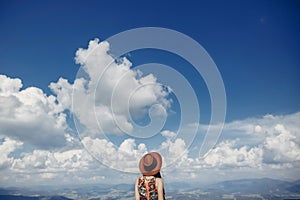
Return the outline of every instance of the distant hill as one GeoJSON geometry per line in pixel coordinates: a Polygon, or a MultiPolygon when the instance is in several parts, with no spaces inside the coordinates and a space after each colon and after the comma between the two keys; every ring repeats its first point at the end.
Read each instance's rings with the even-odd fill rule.
{"type": "Polygon", "coordinates": [[[37,197],[29,197],[23,196],[7,195],[0,195],[0,199],[3,200],[39,200],[39,198],[37,197]]]}
{"type": "Polygon", "coordinates": [[[14,194],[17,193],[18,190],[21,190],[17,188],[0,188],[0,195],[14,194]]]}
{"type": "Polygon", "coordinates": [[[72,200],[72,199],[64,197],[58,196],[47,197],[41,196],[35,196],[35,197],[19,195],[0,195],[0,199],[3,200],[72,200]]]}
{"type": "Polygon", "coordinates": [[[212,191],[220,193],[253,193],[266,194],[273,193],[271,194],[277,193],[279,194],[291,192],[288,189],[296,191],[298,188],[299,190],[299,185],[296,185],[292,182],[283,181],[279,180],[266,178],[261,178],[263,179],[246,179],[236,180],[226,181],[211,185],[205,188],[209,191],[212,191]]]}
{"type": "Polygon", "coordinates": [[[300,195],[300,180],[293,182],[291,186],[287,187],[287,190],[294,193],[299,193],[300,195]]]}
{"type": "MultiPolygon", "coordinates": [[[[300,181],[290,182],[273,179],[265,178],[261,179],[246,179],[226,181],[220,182],[216,184],[212,184],[207,186],[198,187],[198,188],[191,184],[192,189],[185,190],[174,192],[176,191],[167,191],[167,199],[178,200],[183,200],[181,199],[190,200],[206,199],[211,200],[229,199],[246,200],[259,200],[263,199],[278,200],[300,200],[300,181]]],[[[177,186],[180,190],[180,186],[187,186],[179,183],[177,186]]],[[[176,185],[172,187],[176,188],[176,185]]]]}
{"type": "MultiPolygon", "coordinates": [[[[165,187],[166,191],[167,199],[177,200],[178,199],[190,200],[205,199],[213,200],[222,199],[237,199],[241,200],[268,199],[276,200],[293,199],[300,199],[300,181],[291,182],[265,178],[260,179],[246,179],[226,181],[206,186],[202,186],[198,184],[188,183],[167,183],[165,187]]],[[[47,190],[41,188],[32,190],[28,189],[9,188],[1,189],[0,187],[0,199],[3,200],[9,199],[24,200],[75,200],[110,199],[132,199],[134,195],[134,184],[119,184],[117,185],[91,185],[81,186],[77,188],[60,188],[52,189],[48,188],[47,190]]]]}

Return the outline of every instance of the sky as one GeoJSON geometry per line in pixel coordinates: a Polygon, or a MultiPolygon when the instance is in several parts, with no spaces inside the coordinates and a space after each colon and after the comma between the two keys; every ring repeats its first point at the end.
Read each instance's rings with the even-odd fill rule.
{"type": "Polygon", "coordinates": [[[202,184],[234,179],[267,177],[290,181],[300,179],[300,92],[300,61],[299,57],[300,47],[300,5],[298,1],[224,1],[147,2],[133,1],[122,2],[80,1],[0,1],[0,172],[0,187],[12,186],[25,187],[40,185],[64,185],[71,186],[84,184],[123,183],[133,182],[139,175],[137,164],[142,155],[150,151],[159,151],[163,157],[162,174],[166,183],[184,181],[188,176],[190,181],[202,184]]]}

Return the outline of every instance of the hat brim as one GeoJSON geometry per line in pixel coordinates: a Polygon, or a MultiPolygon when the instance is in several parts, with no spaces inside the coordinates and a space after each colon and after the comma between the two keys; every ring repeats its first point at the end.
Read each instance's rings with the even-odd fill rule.
{"type": "Polygon", "coordinates": [[[149,176],[157,174],[157,173],[161,171],[160,170],[162,165],[162,158],[159,153],[155,152],[152,152],[148,153],[142,157],[139,163],[139,168],[141,173],[146,176],[149,176]],[[147,169],[147,166],[144,166],[143,162],[143,158],[144,159],[147,154],[148,156],[148,154],[152,155],[154,160],[156,161],[155,165],[151,170],[147,169]]]}

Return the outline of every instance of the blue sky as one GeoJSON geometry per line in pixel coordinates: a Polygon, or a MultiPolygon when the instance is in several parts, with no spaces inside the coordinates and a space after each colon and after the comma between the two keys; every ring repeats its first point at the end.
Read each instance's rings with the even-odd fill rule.
{"type": "MultiPolygon", "coordinates": [[[[6,153],[0,170],[5,170],[16,177],[24,175],[19,183],[26,180],[23,169],[34,173],[35,168],[51,185],[57,181],[57,174],[67,172],[59,167],[49,161],[39,161],[49,150],[61,165],[73,167],[80,172],[77,178],[83,183],[100,182],[105,180],[105,167],[93,171],[97,165],[77,146],[74,135],[76,131],[70,116],[70,99],[67,98],[74,83],[79,68],[84,65],[84,61],[75,63],[76,52],[80,48],[90,50],[89,41],[94,41],[94,45],[98,44],[95,38],[99,38],[100,42],[120,32],[135,28],[146,27],[161,27],[175,30],[192,38],[204,47],[214,61],[222,77],[226,91],[227,101],[226,123],[220,140],[211,157],[204,161],[196,157],[200,143],[203,139],[203,132],[207,130],[206,126],[201,127],[188,153],[181,156],[182,163],[189,163],[195,167],[190,169],[196,182],[199,178],[196,171],[199,167],[211,174],[216,169],[223,173],[229,171],[238,174],[249,170],[254,177],[272,176],[273,169],[283,170],[280,179],[290,179],[299,168],[299,137],[300,83],[299,55],[300,49],[299,2],[295,1],[204,1],[166,2],[154,1],[148,2],[130,1],[126,2],[78,1],[0,1],[0,74],[4,75],[1,92],[3,99],[0,126],[0,134],[2,141],[2,151],[6,153]],[[30,122],[26,126],[26,121],[14,118],[12,112],[22,108],[17,103],[13,104],[14,100],[5,98],[16,98],[26,106],[31,106],[38,114],[30,113],[29,119],[45,119],[44,123],[30,122]],[[273,147],[285,137],[286,146],[278,149],[273,147]],[[25,164],[31,159],[38,163],[45,163],[36,167],[25,164]],[[72,156],[79,154],[83,161],[72,163],[72,156]],[[230,162],[232,156],[238,158],[244,157],[241,162],[230,162]],[[45,102],[48,107],[45,112],[38,101],[45,102]],[[50,128],[55,134],[40,133],[50,128]],[[75,166],[89,166],[87,172],[75,166]],[[290,153],[287,158],[282,155],[283,150],[290,153]],[[21,120],[18,129],[12,124],[21,120]],[[99,177],[92,180],[93,173],[98,173],[99,177]],[[31,135],[20,130],[33,131],[31,135]],[[51,95],[55,97],[55,101],[48,99],[51,95]],[[292,149],[287,148],[292,144],[297,146],[292,149]],[[17,79],[22,81],[23,87],[19,85],[17,79]],[[38,135],[45,140],[34,139],[38,135]],[[51,145],[45,145],[51,137],[51,145]],[[262,169],[258,172],[251,170],[256,168],[262,169]],[[33,85],[34,90],[25,90],[33,85]],[[287,172],[291,167],[296,170],[287,172]],[[221,164],[216,159],[224,160],[221,164]]],[[[205,83],[189,66],[187,62],[167,52],[150,50],[127,53],[126,57],[134,67],[144,63],[155,62],[171,66],[186,76],[196,90],[196,94],[200,101],[200,112],[202,124],[208,125],[210,117],[210,99],[205,83]]],[[[161,98],[160,104],[168,110],[169,124],[163,129],[168,131],[147,142],[116,134],[108,134],[109,140],[125,152],[131,150],[135,152],[132,159],[136,158],[152,148],[153,141],[159,141],[168,146],[170,154],[187,148],[187,141],[174,138],[179,118],[179,107],[175,100],[170,107],[162,100],[169,99],[161,93],[157,97],[161,98]],[[148,149],[142,146],[143,141],[148,149]]],[[[97,140],[97,136],[87,137],[86,132],[93,132],[93,127],[89,130],[83,130],[82,137],[86,144],[100,144],[109,148],[109,141],[97,140]]],[[[183,178],[188,170],[184,164],[179,167],[165,168],[166,179],[173,170],[181,170],[183,178]]],[[[188,134],[192,124],[183,124],[183,129],[188,134]]],[[[100,153],[98,159],[106,160],[108,153],[100,153]]],[[[216,181],[231,178],[224,176],[211,178],[216,181]]],[[[92,148],[88,150],[96,154],[101,150],[92,148]]],[[[0,184],[5,186],[5,178],[1,178],[0,184]]],[[[85,126],[92,126],[89,121],[84,121],[85,126]]],[[[37,177],[33,177],[33,183],[38,184],[37,177]]],[[[110,165],[113,161],[105,160],[105,164],[110,165]]],[[[132,108],[136,113],[140,112],[139,108],[132,108]]],[[[110,59],[109,55],[101,54],[105,58],[110,59]]],[[[10,186],[18,183],[11,180],[10,186]]],[[[144,118],[138,122],[143,123],[144,118]]]]}
{"type": "Polygon", "coordinates": [[[56,2],[38,2],[30,1],[26,3],[4,1],[1,10],[1,42],[1,72],[14,77],[22,77],[24,85],[36,85],[46,90],[50,81],[56,80],[60,77],[65,77],[73,81],[78,68],[73,61],[75,51],[79,47],[83,47],[87,41],[96,37],[104,39],[117,33],[133,28],[148,26],[164,27],[180,31],[198,41],[208,52],[216,63],[222,75],[226,88],[230,87],[227,92],[229,112],[226,114],[229,120],[268,113],[289,113],[299,110],[299,59],[297,59],[299,50],[299,16],[298,12],[299,6],[296,1],[280,2],[271,2],[267,1],[242,3],[238,1],[202,3],[173,3],[161,2],[145,3],[129,2],[125,4],[91,1],[85,3],[66,1],[62,3],[56,2]]]}

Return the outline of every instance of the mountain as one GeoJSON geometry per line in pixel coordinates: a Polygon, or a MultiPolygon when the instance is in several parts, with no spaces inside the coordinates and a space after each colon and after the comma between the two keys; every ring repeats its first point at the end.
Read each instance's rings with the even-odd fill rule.
{"type": "Polygon", "coordinates": [[[295,193],[300,193],[300,180],[293,182],[292,185],[287,188],[288,191],[295,193]]]}
{"type": "MultiPolygon", "coordinates": [[[[191,189],[180,191],[167,191],[167,199],[177,200],[181,199],[190,200],[204,199],[213,200],[227,199],[248,200],[270,199],[273,200],[300,200],[300,180],[293,182],[283,181],[274,179],[264,178],[261,179],[246,179],[225,181],[214,184],[209,185],[191,189]]],[[[182,185],[181,183],[176,186],[182,185]]]]}
{"type": "Polygon", "coordinates": [[[73,200],[65,197],[59,196],[46,197],[42,196],[31,196],[15,195],[0,195],[0,199],[3,200],[73,200]]]}
{"type": "Polygon", "coordinates": [[[11,199],[16,200],[39,200],[39,197],[28,197],[24,196],[8,195],[0,195],[0,199],[3,200],[13,200],[11,199]]]}
{"type": "Polygon", "coordinates": [[[290,182],[273,179],[265,178],[261,178],[263,179],[246,179],[236,180],[226,181],[211,185],[206,188],[206,190],[221,193],[252,193],[267,194],[272,193],[270,194],[278,193],[276,194],[289,193],[288,188],[293,187],[293,183],[290,182]]]}
{"type": "MultiPolygon", "coordinates": [[[[209,185],[200,185],[196,183],[186,183],[182,182],[176,183],[166,183],[165,187],[166,195],[166,199],[178,200],[181,199],[189,200],[206,199],[210,200],[225,199],[251,200],[260,199],[270,199],[274,200],[295,199],[300,199],[300,180],[292,182],[277,180],[275,179],[263,178],[261,179],[246,179],[225,181],[209,185]]],[[[55,188],[47,188],[39,187],[40,190],[36,189],[26,189],[10,188],[0,189],[0,199],[33,200],[78,200],[82,199],[89,200],[96,200],[103,199],[107,200],[118,199],[132,199],[134,195],[134,184],[121,184],[117,185],[87,185],[76,188],[67,188],[63,187],[54,189],[55,188]]]]}

